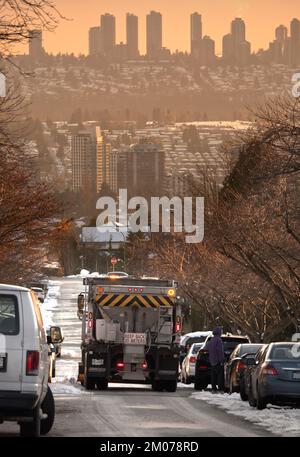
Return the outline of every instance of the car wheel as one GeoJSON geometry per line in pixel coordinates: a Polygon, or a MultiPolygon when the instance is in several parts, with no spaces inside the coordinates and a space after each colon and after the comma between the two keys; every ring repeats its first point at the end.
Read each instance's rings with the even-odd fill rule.
{"type": "Polygon", "coordinates": [[[41,406],[41,407],[43,414],[47,414],[47,418],[41,421],[41,435],[45,435],[49,433],[52,428],[54,422],[55,416],[55,404],[53,394],[50,388],[48,386],[48,390],[45,398],[41,406]]]}
{"type": "Polygon", "coordinates": [[[40,403],[38,403],[38,404],[35,409],[34,409],[32,418],[32,422],[26,422],[20,423],[20,436],[23,437],[40,437],[41,431],[41,422],[40,407],[40,403]]]}
{"type": "Polygon", "coordinates": [[[257,410],[262,410],[266,409],[267,405],[267,400],[259,394],[259,390],[257,386],[257,400],[256,404],[257,410]]]}
{"type": "Polygon", "coordinates": [[[242,401],[246,401],[248,400],[248,396],[245,391],[245,389],[242,383],[240,386],[240,397],[242,401]]]}
{"type": "Polygon", "coordinates": [[[231,395],[236,392],[236,388],[234,386],[233,379],[232,375],[230,378],[229,385],[229,394],[231,395]]]}
{"type": "Polygon", "coordinates": [[[250,388],[248,396],[248,401],[250,406],[252,407],[256,407],[257,402],[256,401],[253,396],[253,394],[251,388],[250,388]]]}

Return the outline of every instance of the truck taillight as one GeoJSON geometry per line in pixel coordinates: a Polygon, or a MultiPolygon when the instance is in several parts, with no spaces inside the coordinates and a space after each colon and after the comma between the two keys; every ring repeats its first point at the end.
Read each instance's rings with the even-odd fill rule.
{"type": "Polygon", "coordinates": [[[38,376],[40,359],[40,355],[38,351],[27,351],[26,366],[26,376],[38,376]]]}

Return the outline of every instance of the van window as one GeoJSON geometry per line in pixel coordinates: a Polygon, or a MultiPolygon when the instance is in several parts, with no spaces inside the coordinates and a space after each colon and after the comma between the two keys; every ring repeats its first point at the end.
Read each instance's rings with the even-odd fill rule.
{"type": "Polygon", "coordinates": [[[13,295],[4,295],[0,294],[0,333],[7,336],[13,336],[18,335],[20,330],[19,325],[19,321],[18,304],[17,297],[13,295]]]}

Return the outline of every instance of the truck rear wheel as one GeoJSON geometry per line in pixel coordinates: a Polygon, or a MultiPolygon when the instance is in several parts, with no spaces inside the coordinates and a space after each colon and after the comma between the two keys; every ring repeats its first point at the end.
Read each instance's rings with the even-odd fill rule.
{"type": "Polygon", "coordinates": [[[170,381],[166,381],[165,384],[165,388],[167,392],[176,392],[177,388],[177,382],[176,380],[172,380],[170,381]]]}
{"type": "Polygon", "coordinates": [[[100,390],[107,390],[108,388],[108,380],[104,378],[105,379],[101,379],[96,382],[97,388],[100,390]]]}
{"type": "Polygon", "coordinates": [[[87,376],[86,378],[85,376],[85,380],[84,385],[87,390],[94,390],[95,388],[95,379],[93,378],[91,378],[87,376]]]}
{"type": "Polygon", "coordinates": [[[152,383],[152,390],[158,392],[162,392],[164,388],[163,383],[164,382],[160,381],[154,380],[152,383]]]}

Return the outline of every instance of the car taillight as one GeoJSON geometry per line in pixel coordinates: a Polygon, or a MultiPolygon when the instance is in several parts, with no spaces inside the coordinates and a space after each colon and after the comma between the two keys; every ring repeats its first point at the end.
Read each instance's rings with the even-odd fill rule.
{"type": "Polygon", "coordinates": [[[207,369],[207,366],[205,365],[201,365],[200,364],[199,369],[207,369]]]}
{"type": "Polygon", "coordinates": [[[270,365],[266,363],[262,365],[262,373],[265,375],[276,376],[278,375],[278,371],[273,367],[270,365]]]}
{"type": "Polygon", "coordinates": [[[26,368],[26,376],[38,376],[40,359],[40,355],[38,351],[27,351],[26,368]]]}
{"type": "Polygon", "coordinates": [[[189,362],[192,363],[196,363],[196,357],[192,356],[189,358],[189,362]]]}
{"type": "Polygon", "coordinates": [[[125,364],[123,363],[125,362],[117,362],[116,367],[118,367],[116,368],[120,370],[124,369],[125,364]]]}
{"type": "Polygon", "coordinates": [[[93,321],[94,320],[90,319],[88,321],[88,329],[92,329],[93,327],[93,321]]]}
{"type": "Polygon", "coordinates": [[[237,364],[236,370],[239,372],[240,371],[244,370],[246,367],[245,363],[241,361],[240,360],[237,364]]]}
{"type": "Polygon", "coordinates": [[[147,362],[143,362],[141,366],[142,368],[142,369],[146,370],[148,367],[147,362]]]}

